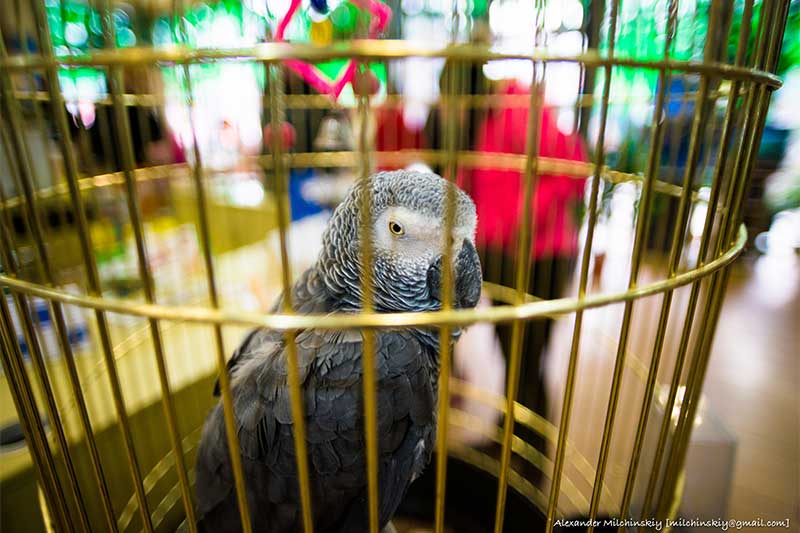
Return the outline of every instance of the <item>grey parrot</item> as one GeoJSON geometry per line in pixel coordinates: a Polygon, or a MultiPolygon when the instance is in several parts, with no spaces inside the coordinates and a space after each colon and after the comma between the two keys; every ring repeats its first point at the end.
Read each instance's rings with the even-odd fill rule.
{"type": "MultiPolygon", "coordinates": [[[[357,313],[361,307],[359,224],[362,187],[370,187],[373,248],[374,305],[377,312],[430,311],[440,309],[446,187],[455,187],[456,206],[453,232],[449,241],[453,247],[454,305],[459,308],[474,307],[479,299],[482,275],[474,241],[476,225],[475,206],[467,194],[435,174],[404,171],[380,172],[355,185],[335,211],[323,235],[323,247],[315,264],[301,275],[291,289],[293,306],[299,314],[357,313]]],[[[360,533],[368,530],[367,484],[362,385],[362,332],[307,329],[295,334],[305,417],[314,531],[325,533],[360,533]]],[[[228,364],[252,525],[256,531],[272,533],[302,531],[302,524],[284,337],[283,333],[262,328],[249,333],[228,364]]],[[[435,443],[439,342],[439,328],[408,328],[375,331],[378,398],[379,508],[380,528],[386,527],[409,486],[429,462],[435,443]]],[[[218,401],[205,422],[196,463],[197,515],[201,531],[218,532],[241,531],[241,525],[227,443],[222,405],[218,401]]],[[[455,328],[451,343],[460,333],[455,328]]],[[[273,309],[281,308],[280,298],[273,309]]]]}

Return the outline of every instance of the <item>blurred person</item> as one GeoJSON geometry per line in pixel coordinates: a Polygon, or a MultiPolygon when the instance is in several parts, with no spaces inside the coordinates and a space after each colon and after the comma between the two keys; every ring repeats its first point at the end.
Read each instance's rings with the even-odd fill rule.
{"type": "MultiPolygon", "coordinates": [[[[102,105],[91,102],[78,102],[77,112],[68,117],[73,143],[77,146],[81,170],[89,174],[97,174],[105,172],[118,172],[124,170],[123,145],[127,140],[122,129],[124,125],[119,121],[113,105],[102,105]]],[[[128,134],[133,157],[133,169],[186,162],[181,143],[165,128],[155,106],[141,106],[137,101],[136,105],[126,105],[128,134]]],[[[146,216],[171,205],[169,200],[170,188],[167,180],[151,179],[138,182],[139,197],[142,213],[146,216]]],[[[163,94],[157,76],[149,76],[147,70],[130,68],[124,71],[123,84],[125,93],[140,96],[163,94]]]]}
{"type": "MultiPolygon", "coordinates": [[[[123,169],[123,160],[120,143],[124,141],[122,129],[123,125],[118,121],[113,105],[101,105],[90,102],[78,102],[76,111],[69,122],[73,139],[78,145],[83,157],[81,163],[86,172],[111,171],[119,171],[123,169]]],[[[145,166],[185,161],[181,147],[165,129],[155,107],[140,105],[125,105],[134,160],[134,168],[145,166]]],[[[125,69],[123,80],[125,93],[139,96],[159,94],[153,77],[148,75],[143,69],[125,69]]]]}
{"type": "MultiPolygon", "coordinates": [[[[478,141],[479,126],[485,121],[487,110],[485,106],[458,99],[455,103],[446,99],[448,94],[471,96],[488,95],[491,91],[490,81],[483,74],[483,62],[446,61],[439,80],[439,93],[441,97],[438,106],[430,113],[425,126],[423,140],[426,147],[442,155],[446,154],[451,141],[456,152],[474,151],[478,141]],[[447,130],[451,114],[456,123],[447,130]],[[455,135],[454,139],[448,138],[451,133],[455,135]]],[[[495,325],[490,323],[479,323],[468,328],[454,348],[453,361],[453,376],[481,390],[500,396],[505,395],[506,377],[506,367],[503,350],[495,325]]],[[[493,443],[486,435],[491,434],[491,428],[497,426],[501,415],[494,407],[467,397],[454,396],[451,400],[452,407],[473,415],[473,426],[469,428],[453,426],[450,433],[453,440],[469,446],[493,448],[493,443]]],[[[469,173],[458,167],[456,177],[461,187],[471,195],[469,173]]],[[[448,171],[444,159],[438,159],[431,163],[432,170],[447,178],[448,171]]],[[[477,307],[489,307],[492,302],[484,293],[477,307]]],[[[486,259],[478,246],[482,264],[486,259]]],[[[484,280],[495,281],[486,277],[484,265],[484,280]]]]}
{"type": "MultiPolygon", "coordinates": [[[[430,113],[424,131],[424,138],[427,148],[443,152],[447,150],[448,135],[455,133],[454,143],[456,152],[473,150],[477,143],[477,134],[480,124],[484,121],[486,109],[480,105],[470,105],[458,101],[454,104],[447,101],[447,94],[478,96],[488,95],[491,91],[490,81],[483,74],[483,62],[463,62],[447,61],[444,66],[439,81],[440,101],[437,108],[430,113]],[[451,110],[455,110],[456,125],[449,133],[446,128],[451,110]]],[[[445,172],[443,162],[436,162],[433,166],[434,171],[444,176],[445,172]]]]}
{"type": "MultiPolygon", "coordinates": [[[[526,291],[541,299],[554,299],[560,297],[572,272],[578,248],[579,210],[583,203],[585,180],[563,175],[539,174],[532,207],[532,241],[527,247],[531,252],[530,280],[526,291]]],[[[523,206],[524,193],[523,174],[519,171],[483,166],[461,171],[458,178],[476,203],[478,222],[476,244],[481,253],[485,280],[509,287],[515,287],[519,222],[523,206]]],[[[500,104],[488,110],[475,133],[475,150],[484,154],[499,153],[525,154],[531,89],[513,80],[497,83],[494,93],[500,96],[500,104]]],[[[549,318],[525,322],[518,401],[541,415],[547,411],[543,377],[543,356],[553,323],[549,318]]],[[[557,111],[542,103],[539,127],[538,156],[567,160],[588,161],[584,142],[575,134],[564,134],[557,128],[557,111]]],[[[507,359],[511,351],[511,325],[502,325],[497,328],[502,348],[507,359]]]]}

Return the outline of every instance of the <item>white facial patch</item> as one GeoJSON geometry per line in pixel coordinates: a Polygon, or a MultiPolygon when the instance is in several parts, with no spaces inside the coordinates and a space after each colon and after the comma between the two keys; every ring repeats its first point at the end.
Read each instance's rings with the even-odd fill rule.
{"type": "MultiPolygon", "coordinates": [[[[430,256],[436,250],[440,251],[442,247],[443,227],[444,221],[401,206],[394,206],[386,209],[377,220],[374,230],[374,239],[376,248],[399,252],[412,256],[430,256]],[[397,229],[401,229],[401,234],[397,234],[397,229]]],[[[453,240],[455,256],[459,251],[465,238],[474,242],[476,223],[473,217],[469,217],[473,219],[453,228],[453,240]]]]}
{"type": "Polygon", "coordinates": [[[375,247],[387,250],[409,253],[420,252],[430,249],[432,244],[436,242],[441,232],[439,225],[440,221],[418,212],[413,211],[404,207],[389,207],[379,216],[374,230],[375,247]],[[401,234],[393,233],[392,228],[401,230],[401,234]]]}

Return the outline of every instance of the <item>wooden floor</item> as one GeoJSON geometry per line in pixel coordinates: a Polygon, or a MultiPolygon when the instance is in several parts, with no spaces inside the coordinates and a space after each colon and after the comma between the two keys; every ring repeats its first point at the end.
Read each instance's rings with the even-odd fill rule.
{"type": "Polygon", "coordinates": [[[791,519],[791,531],[800,531],[800,268],[797,261],[784,263],[761,257],[756,260],[744,260],[734,272],[719,326],[705,386],[708,401],[738,441],[738,445],[729,510],[730,518],[791,519]]]}
{"type": "MultiPolygon", "coordinates": [[[[714,430],[736,444],[726,518],[741,520],[790,520],[790,531],[800,531],[800,373],[800,261],[797,257],[782,260],[753,255],[740,259],[734,266],[713,348],[704,390],[704,410],[716,426],[714,430]]],[[[586,312],[584,318],[572,419],[568,436],[590,463],[596,464],[608,398],[622,307],[618,305],[586,312]]],[[[620,494],[625,480],[642,393],[642,374],[649,365],[659,310],[663,299],[659,296],[640,300],[635,307],[627,356],[606,478],[611,494],[620,494]]],[[[549,350],[548,373],[549,396],[555,404],[547,417],[557,425],[574,320],[566,318],[557,323],[555,339],[549,350]]],[[[679,329],[675,325],[685,317],[687,293],[685,288],[675,292],[659,373],[659,384],[669,383],[679,329]]],[[[617,508],[618,498],[602,499],[601,508],[613,514],[617,508]]],[[[614,284],[616,276],[606,266],[601,285],[614,284]]],[[[709,472],[703,475],[724,477],[726,472],[709,472]]]]}

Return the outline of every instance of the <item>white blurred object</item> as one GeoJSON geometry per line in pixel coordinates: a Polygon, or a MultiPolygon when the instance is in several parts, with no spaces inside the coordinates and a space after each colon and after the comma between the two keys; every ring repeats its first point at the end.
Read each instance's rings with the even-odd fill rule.
{"type": "Polygon", "coordinates": [[[421,161],[416,161],[409,164],[405,167],[405,170],[418,172],[425,173],[433,173],[433,170],[425,163],[421,161]]]}
{"type": "MultiPolygon", "coordinates": [[[[332,213],[328,211],[323,211],[292,222],[287,231],[287,245],[292,272],[295,278],[314,264],[322,248],[322,235],[329,222],[332,213]]],[[[280,236],[277,229],[269,233],[267,240],[267,248],[273,257],[280,258],[280,236]]]]}
{"type": "Polygon", "coordinates": [[[756,235],[754,246],[763,254],[757,258],[754,267],[754,276],[749,285],[755,299],[768,306],[778,309],[786,305],[796,297],[800,283],[800,208],[778,212],[773,218],[769,231],[756,235]]]}
{"type": "Polygon", "coordinates": [[[325,206],[334,207],[343,201],[350,189],[356,181],[356,177],[353,173],[336,174],[319,173],[305,182],[301,186],[301,196],[307,201],[325,206]]]}
{"type": "Polygon", "coordinates": [[[354,136],[353,131],[344,114],[340,113],[333,113],[323,118],[320,125],[316,136],[314,140],[313,147],[315,151],[335,151],[352,149],[354,144],[354,136]]]}
{"type": "MultiPolygon", "coordinates": [[[[469,327],[461,336],[454,349],[453,375],[475,387],[496,395],[503,396],[505,389],[505,359],[493,323],[479,323],[469,327]]],[[[490,442],[489,438],[483,433],[487,430],[493,433],[502,414],[492,406],[467,397],[463,398],[459,397],[453,402],[454,406],[474,417],[481,426],[474,426],[470,429],[453,425],[449,429],[451,438],[461,444],[474,446],[490,442]]],[[[479,308],[491,307],[490,300],[483,296],[478,304],[479,308]]]]}
{"type": "Polygon", "coordinates": [[[800,249],[800,208],[782,211],[774,215],[769,231],[757,235],[755,243],[756,248],[763,254],[790,257],[796,257],[800,249]]]}

